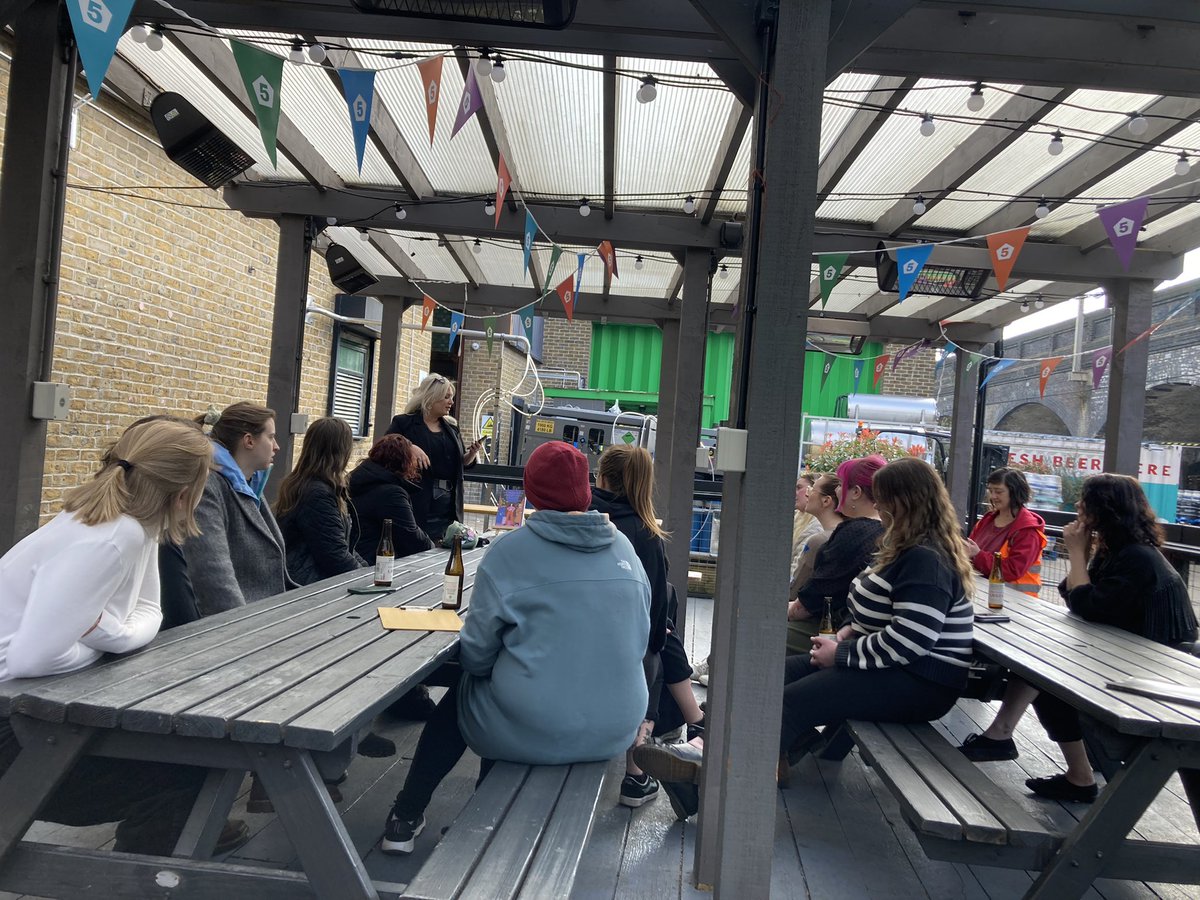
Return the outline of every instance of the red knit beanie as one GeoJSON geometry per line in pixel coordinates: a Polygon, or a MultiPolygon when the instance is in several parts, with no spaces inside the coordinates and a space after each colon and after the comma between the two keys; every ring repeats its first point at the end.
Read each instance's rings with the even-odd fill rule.
{"type": "Polygon", "coordinates": [[[590,507],[591,497],[588,460],[583,454],[567,443],[558,441],[540,445],[529,457],[524,470],[524,485],[526,497],[534,508],[540,510],[575,511],[585,511],[590,507]]]}

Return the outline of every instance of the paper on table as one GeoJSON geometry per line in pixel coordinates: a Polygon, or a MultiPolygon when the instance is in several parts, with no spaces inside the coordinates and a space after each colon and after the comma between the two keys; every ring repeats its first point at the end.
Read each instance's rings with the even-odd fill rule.
{"type": "Polygon", "coordinates": [[[379,607],[378,611],[383,627],[389,630],[404,630],[457,632],[461,630],[462,621],[455,610],[434,609],[379,607]]]}

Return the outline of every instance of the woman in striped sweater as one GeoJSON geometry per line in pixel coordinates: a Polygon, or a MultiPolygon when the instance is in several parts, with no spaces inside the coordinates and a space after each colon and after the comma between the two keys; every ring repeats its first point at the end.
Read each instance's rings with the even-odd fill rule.
{"type": "MultiPolygon", "coordinates": [[[[781,774],[786,771],[786,755],[812,748],[820,737],[816,727],[853,719],[895,722],[919,722],[937,719],[949,711],[965,686],[972,649],[973,609],[963,587],[971,583],[971,566],[950,499],[934,469],[922,460],[910,458],[888,463],[873,476],[873,495],[887,527],[872,565],[853,581],[848,599],[851,621],[834,637],[816,636],[810,654],[791,656],[786,659],[780,746],[781,774]]],[[[691,745],[644,745],[635,750],[635,760],[647,773],[660,778],[678,816],[685,818],[696,810],[701,764],[697,746],[691,745]]]]}

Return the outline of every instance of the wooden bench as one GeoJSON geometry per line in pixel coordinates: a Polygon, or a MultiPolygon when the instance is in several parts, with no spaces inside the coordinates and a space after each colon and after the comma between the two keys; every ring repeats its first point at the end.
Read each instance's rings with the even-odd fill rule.
{"type": "Polygon", "coordinates": [[[534,766],[497,762],[403,894],[403,900],[465,900],[471,898],[506,900],[510,898],[556,900],[570,895],[595,814],[607,764],[598,762],[559,766],[534,766]]]}
{"type": "Polygon", "coordinates": [[[897,799],[902,811],[929,857],[957,862],[1023,869],[1042,869],[1060,848],[1065,836],[1053,832],[1027,812],[929,724],[899,724],[852,721],[845,724],[864,758],[897,799]]]}

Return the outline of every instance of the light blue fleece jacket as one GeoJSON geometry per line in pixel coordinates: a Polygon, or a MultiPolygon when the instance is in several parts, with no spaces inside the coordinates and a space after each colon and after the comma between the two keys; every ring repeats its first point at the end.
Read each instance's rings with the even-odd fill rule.
{"type": "Polygon", "coordinates": [[[630,542],[599,512],[576,514],[542,510],[531,516],[523,527],[496,540],[477,570],[467,618],[460,635],[460,660],[464,673],[459,688],[459,726],[469,746],[481,757],[530,764],[557,764],[610,759],[623,753],[631,744],[647,708],[647,690],[642,664],[648,640],[650,591],[646,575],[630,542]]]}

